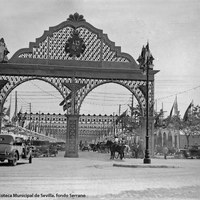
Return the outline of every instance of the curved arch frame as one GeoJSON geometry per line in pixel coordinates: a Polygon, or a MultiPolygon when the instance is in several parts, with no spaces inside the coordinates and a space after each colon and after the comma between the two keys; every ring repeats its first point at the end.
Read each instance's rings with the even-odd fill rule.
{"type": "Polygon", "coordinates": [[[142,104],[139,97],[138,96],[137,94],[136,96],[136,92],[131,90],[132,89],[125,84],[117,81],[108,80],[103,82],[96,84],[98,85],[93,86],[92,88],[87,91],[80,101],[79,107],[78,108],[78,112],[80,112],[80,109],[83,102],[87,95],[93,90],[99,86],[109,83],[113,83],[118,84],[124,87],[130,91],[135,97],[137,100],[139,104],[140,110],[142,114],[143,117],[144,113],[144,112],[142,104]]]}
{"type": "MultiPolygon", "coordinates": [[[[77,79],[76,81],[81,83],[85,83],[86,85],[85,87],[78,91],[77,98],[78,103],[77,104],[77,109],[79,114],[81,105],[88,94],[90,92],[97,87],[103,84],[110,83],[115,83],[123,86],[126,88],[134,95],[138,102],[140,107],[142,116],[145,116],[146,110],[145,111],[146,106],[146,102],[145,97],[143,93],[139,87],[141,86],[145,86],[145,81],[118,80],[96,79],[77,79]]],[[[151,105],[153,104],[154,92],[153,93],[154,88],[154,84],[152,81],[149,88],[149,98],[151,105]]],[[[150,112],[151,117],[153,113],[154,112],[150,112]]]]}
{"type": "Polygon", "coordinates": [[[8,80],[8,82],[3,89],[3,91],[1,93],[1,97],[0,99],[2,103],[2,107],[4,104],[6,99],[12,90],[13,90],[18,86],[26,82],[33,80],[38,80],[43,81],[50,84],[51,85],[60,93],[63,98],[65,98],[66,88],[63,88],[61,83],[60,83],[56,85],[54,79],[51,80],[50,78],[46,77],[39,77],[25,76],[15,77],[15,81],[14,79],[13,81],[12,76],[4,76],[4,80],[8,80]],[[12,81],[10,80],[12,79],[12,81]]]}

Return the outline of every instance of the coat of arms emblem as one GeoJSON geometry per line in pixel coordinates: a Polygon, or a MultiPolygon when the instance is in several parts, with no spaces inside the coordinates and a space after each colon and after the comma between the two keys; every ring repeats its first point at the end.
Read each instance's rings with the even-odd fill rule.
{"type": "Polygon", "coordinates": [[[79,37],[78,31],[75,30],[73,33],[73,34],[67,41],[65,45],[65,51],[68,55],[69,52],[69,57],[74,57],[72,56],[80,57],[80,56],[84,51],[86,47],[82,38],[79,37]]]}

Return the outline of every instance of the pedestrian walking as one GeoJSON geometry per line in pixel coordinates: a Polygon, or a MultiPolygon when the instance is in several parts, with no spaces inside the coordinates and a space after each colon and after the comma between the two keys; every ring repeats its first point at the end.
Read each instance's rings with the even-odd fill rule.
{"type": "Polygon", "coordinates": [[[164,159],[167,159],[168,149],[166,145],[163,149],[164,159]]]}

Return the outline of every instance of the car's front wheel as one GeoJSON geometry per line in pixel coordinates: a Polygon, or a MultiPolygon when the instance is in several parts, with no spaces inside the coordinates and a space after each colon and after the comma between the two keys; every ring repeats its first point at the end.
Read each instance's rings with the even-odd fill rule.
{"type": "Polygon", "coordinates": [[[11,166],[16,166],[18,158],[18,155],[16,151],[13,156],[13,159],[11,160],[9,160],[9,164],[13,165],[11,166]]]}

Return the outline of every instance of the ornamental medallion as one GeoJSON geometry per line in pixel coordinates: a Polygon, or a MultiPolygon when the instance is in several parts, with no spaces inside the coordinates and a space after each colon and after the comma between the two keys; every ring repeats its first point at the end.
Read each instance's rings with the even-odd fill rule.
{"type": "Polygon", "coordinates": [[[73,33],[72,37],[69,38],[66,43],[65,47],[65,51],[68,55],[69,52],[69,57],[74,57],[72,56],[80,57],[80,56],[84,51],[86,47],[82,38],[79,37],[78,33],[79,32],[75,30],[73,33]]]}

